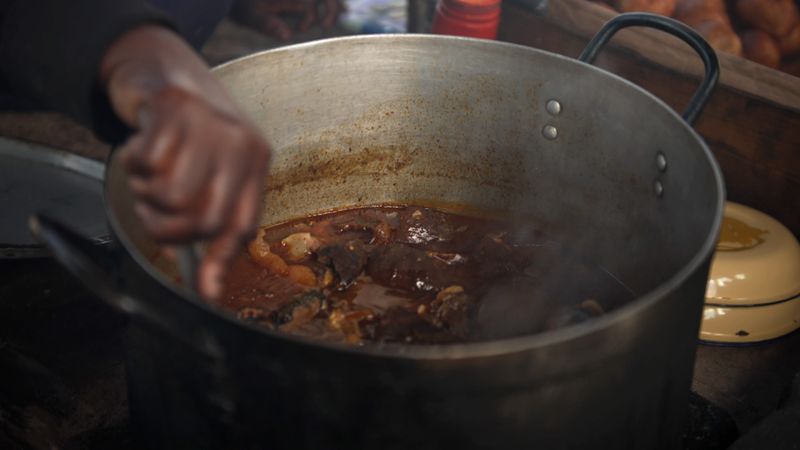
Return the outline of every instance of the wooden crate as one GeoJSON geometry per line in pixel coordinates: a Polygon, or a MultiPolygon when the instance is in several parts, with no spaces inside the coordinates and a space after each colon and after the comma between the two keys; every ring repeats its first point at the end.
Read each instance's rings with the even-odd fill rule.
{"type": "MultiPolygon", "coordinates": [[[[795,235],[800,235],[800,79],[732,55],[719,53],[721,74],[719,86],[695,126],[712,149],[724,173],[729,200],[740,202],[757,208],[777,218],[793,231],[795,235]]],[[[636,28],[620,31],[597,59],[597,65],[630,80],[656,95],[676,110],[683,111],[703,74],[702,62],[686,44],[671,36],[655,30],[636,28]]],[[[583,0],[505,0],[499,39],[539,48],[576,58],[588,41],[604,23],[614,16],[614,12],[583,0]]]]}

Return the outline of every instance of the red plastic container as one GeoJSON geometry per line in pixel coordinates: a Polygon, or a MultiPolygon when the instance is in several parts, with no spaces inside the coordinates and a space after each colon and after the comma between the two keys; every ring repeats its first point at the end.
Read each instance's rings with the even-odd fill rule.
{"type": "Polygon", "coordinates": [[[432,26],[433,33],[489,39],[496,39],[500,18],[501,0],[439,0],[432,26]]]}

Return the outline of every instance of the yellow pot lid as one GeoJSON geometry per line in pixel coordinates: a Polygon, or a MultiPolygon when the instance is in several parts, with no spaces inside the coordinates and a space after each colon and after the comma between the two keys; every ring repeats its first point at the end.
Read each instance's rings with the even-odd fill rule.
{"type": "Polygon", "coordinates": [[[786,301],[762,306],[741,307],[713,306],[707,304],[704,308],[700,339],[707,341],[730,343],[751,343],[774,339],[792,332],[800,328],[800,297],[786,301]]]}
{"type": "Polygon", "coordinates": [[[716,251],[712,264],[706,294],[706,304],[736,306],[761,305],[788,300],[800,295],[800,246],[797,240],[787,228],[771,217],[756,210],[740,204],[728,202],[725,207],[724,216],[716,251]]]}

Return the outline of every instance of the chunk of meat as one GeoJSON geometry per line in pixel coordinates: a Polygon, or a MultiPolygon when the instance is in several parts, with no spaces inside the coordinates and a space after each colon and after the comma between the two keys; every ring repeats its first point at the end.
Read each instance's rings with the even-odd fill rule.
{"type": "Polygon", "coordinates": [[[386,222],[381,222],[376,225],[373,231],[373,238],[370,244],[386,244],[390,242],[392,238],[392,229],[390,225],[386,222]]]}
{"type": "Polygon", "coordinates": [[[320,247],[320,242],[308,232],[301,232],[292,234],[281,240],[281,250],[289,261],[294,262],[301,262],[307,258],[320,247]]]}
{"type": "Polygon", "coordinates": [[[457,336],[434,325],[427,319],[420,317],[416,310],[411,310],[401,307],[395,307],[390,309],[378,318],[375,333],[382,341],[391,342],[437,344],[443,344],[456,342],[460,340],[457,336]]]}
{"type": "Polygon", "coordinates": [[[269,314],[264,310],[260,308],[250,307],[241,309],[237,314],[237,318],[241,320],[252,321],[260,321],[269,319],[269,314]]]}
{"type": "Polygon", "coordinates": [[[474,250],[474,256],[481,269],[480,275],[482,279],[486,280],[521,271],[532,257],[533,247],[522,245],[514,245],[505,241],[510,238],[506,235],[490,234],[481,238],[474,250]]]}
{"type": "Polygon", "coordinates": [[[448,242],[453,239],[454,231],[452,224],[444,213],[426,208],[406,208],[400,214],[400,219],[396,237],[397,241],[414,245],[429,245],[439,243],[448,242]]]}
{"type": "Polygon", "coordinates": [[[580,309],[585,312],[592,317],[597,317],[605,313],[605,310],[599,302],[593,299],[585,299],[579,306],[580,309]]]}
{"type": "Polygon", "coordinates": [[[434,292],[459,282],[459,280],[478,281],[473,272],[474,266],[469,265],[466,259],[456,262],[461,259],[453,254],[427,251],[413,246],[402,244],[396,244],[375,248],[370,254],[366,272],[376,282],[387,287],[414,292],[434,292]]]}
{"type": "Polygon", "coordinates": [[[460,253],[450,252],[435,252],[429,251],[425,253],[430,257],[449,265],[456,265],[465,264],[469,262],[469,258],[465,256],[460,253]]]}
{"type": "Polygon", "coordinates": [[[367,309],[347,310],[341,308],[337,308],[332,311],[329,317],[328,322],[331,327],[344,335],[347,342],[353,344],[359,343],[362,338],[361,322],[375,318],[373,312],[367,309]]]}
{"type": "Polygon", "coordinates": [[[605,313],[604,309],[595,299],[586,299],[577,306],[568,307],[564,307],[548,319],[545,328],[549,330],[577,324],[584,322],[592,318],[597,317],[605,313]]]}
{"type": "Polygon", "coordinates": [[[261,266],[265,268],[272,274],[284,276],[289,274],[289,268],[285,261],[279,256],[271,252],[269,244],[265,238],[265,229],[260,228],[257,235],[248,245],[248,252],[252,260],[261,266]]]}
{"type": "Polygon", "coordinates": [[[288,268],[288,277],[292,280],[299,284],[306,286],[312,287],[317,286],[317,278],[314,272],[308,267],[304,265],[289,265],[288,268]]]}
{"type": "Polygon", "coordinates": [[[549,312],[554,308],[552,304],[554,297],[549,295],[549,291],[542,289],[541,282],[538,278],[521,275],[512,275],[506,278],[490,281],[485,292],[481,297],[479,305],[475,312],[474,324],[475,332],[483,339],[499,339],[533,333],[541,330],[549,312]]]}
{"type": "Polygon", "coordinates": [[[337,220],[335,219],[331,221],[331,225],[334,231],[339,234],[358,232],[367,232],[372,233],[376,226],[380,224],[380,220],[374,217],[365,217],[362,213],[348,218],[345,220],[337,220]]]}
{"type": "Polygon", "coordinates": [[[220,305],[235,312],[239,312],[249,307],[262,309],[269,314],[296,296],[306,291],[308,288],[298,284],[287,277],[272,274],[258,265],[252,262],[249,257],[245,257],[237,261],[236,270],[228,274],[227,282],[231,283],[230,279],[234,277],[235,289],[229,289],[225,295],[215,302],[220,305]]]}
{"type": "MultiPolygon", "coordinates": [[[[472,320],[472,315],[475,302],[473,298],[466,294],[464,288],[458,285],[452,285],[440,291],[427,309],[427,316],[430,320],[432,324],[439,328],[444,328],[459,338],[464,339],[468,337],[472,320]]],[[[426,314],[424,310],[422,314],[426,314]]]]}
{"type": "Polygon", "coordinates": [[[335,278],[333,272],[330,268],[326,268],[324,271],[322,276],[320,282],[321,287],[326,288],[331,286],[335,280],[335,278]]]}
{"type": "Polygon", "coordinates": [[[324,309],[325,296],[320,291],[309,291],[295,297],[294,299],[276,311],[273,316],[273,322],[283,331],[290,331],[299,327],[313,320],[320,311],[324,309]]]}
{"type": "Polygon", "coordinates": [[[386,212],[379,210],[363,210],[343,220],[345,218],[335,218],[331,220],[329,226],[335,233],[348,235],[350,239],[360,237],[371,244],[384,244],[390,242],[393,234],[393,230],[397,228],[399,221],[397,212],[386,212]]]}
{"type": "Polygon", "coordinates": [[[317,253],[317,260],[322,263],[332,267],[339,280],[339,288],[344,289],[351,285],[354,280],[360,275],[367,263],[368,259],[368,255],[364,244],[358,240],[352,240],[342,244],[337,243],[320,249],[317,253]]]}

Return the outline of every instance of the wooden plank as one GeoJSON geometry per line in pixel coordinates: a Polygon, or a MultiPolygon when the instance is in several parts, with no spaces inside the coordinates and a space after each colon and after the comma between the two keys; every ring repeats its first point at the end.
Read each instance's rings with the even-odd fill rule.
{"type": "MultiPolygon", "coordinates": [[[[736,56],[724,53],[718,53],[721,70],[720,82],[728,87],[740,90],[752,97],[770,101],[785,108],[800,111],[800,78],[775,70],[736,56]]],[[[682,74],[690,75],[699,78],[703,73],[703,65],[691,48],[678,39],[656,30],[639,29],[622,31],[612,39],[613,45],[621,47],[645,58],[652,62],[682,74]]],[[[546,3],[546,8],[539,8],[539,12],[544,19],[557,24],[564,29],[588,40],[597,32],[604,23],[614,17],[615,13],[599,5],[582,0],[552,0],[546,3]]],[[[522,0],[506,1],[506,7],[510,6],[520,9],[537,5],[541,3],[522,0]]]]}
{"type": "MultiPolygon", "coordinates": [[[[777,218],[796,234],[800,235],[800,149],[800,110],[767,99],[762,95],[754,95],[736,87],[721,83],[695,126],[711,147],[724,172],[729,199],[755,207],[777,218]]],[[[597,59],[597,65],[632,81],[660,98],[677,110],[682,110],[688,102],[698,83],[696,75],[683,70],[686,64],[668,68],[623,46],[611,46],[597,59]]],[[[590,38],[560,22],[554,22],[552,16],[536,14],[508,2],[504,7],[500,35],[501,39],[547,50],[576,58],[590,38]]],[[[638,29],[628,32],[634,40],[643,30],[638,29]]],[[[685,57],[698,62],[697,56],[688,51],[685,57]]]]}

